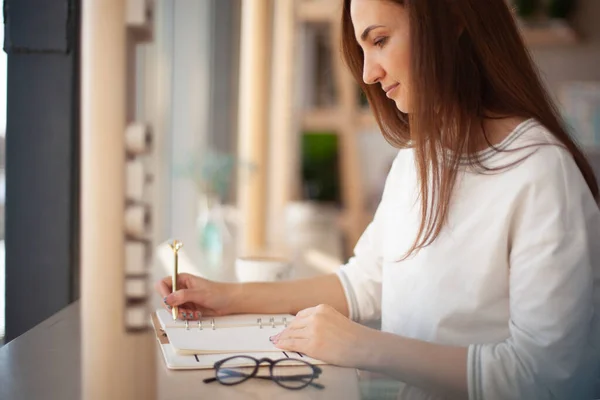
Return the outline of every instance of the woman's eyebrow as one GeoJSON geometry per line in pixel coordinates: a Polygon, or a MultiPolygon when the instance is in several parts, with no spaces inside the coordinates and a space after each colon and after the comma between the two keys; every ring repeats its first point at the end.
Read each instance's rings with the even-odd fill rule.
{"type": "Polygon", "coordinates": [[[382,25],[370,25],[364,30],[360,37],[361,39],[361,41],[365,41],[371,31],[375,29],[381,27],[385,27],[382,25]]]}

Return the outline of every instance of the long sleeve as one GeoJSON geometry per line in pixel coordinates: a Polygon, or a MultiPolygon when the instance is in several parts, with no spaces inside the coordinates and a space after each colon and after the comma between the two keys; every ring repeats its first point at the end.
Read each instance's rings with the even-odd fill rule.
{"type": "Polygon", "coordinates": [[[381,314],[381,261],[377,249],[377,233],[376,222],[374,219],[369,225],[359,240],[354,250],[354,256],[343,266],[336,272],[344,289],[351,319],[358,322],[367,322],[379,318],[381,314]]]}
{"type": "Polygon", "coordinates": [[[600,215],[598,207],[572,158],[561,149],[550,147],[538,151],[532,158],[528,185],[523,187],[511,226],[512,239],[509,251],[510,338],[500,343],[470,345],[468,353],[469,399],[596,399],[592,393],[600,378],[600,215]],[[559,152],[551,157],[541,157],[544,152],[559,152]]]}
{"type": "Polygon", "coordinates": [[[359,239],[354,249],[354,254],[345,265],[336,272],[344,289],[351,319],[363,323],[379,319],[381,315],[381,304],[382,294],[381,290],[382,270],[382,257],[381,252],[383,229],[382,221],[385,217],[387,198],[390,183],[398,167],[396,158],[387,177],[381,201],[376,211],[373,219],[359,239]]]}

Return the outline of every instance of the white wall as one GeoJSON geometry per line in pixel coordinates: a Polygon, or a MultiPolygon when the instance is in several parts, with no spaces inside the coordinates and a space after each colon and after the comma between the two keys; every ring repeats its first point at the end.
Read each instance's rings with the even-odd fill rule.
{"type": "Polygon", "coordinates": [[[568,81],[577,80],[600,80],[600,23],[600,0],[577,0],[577,10],[571,18],[575,29],[581,35],[581,43],[574,45],[541,47],[532,49],[532,56],[539,69],[542,76],[552,94],[556,97],[561,84],[568,81]]]}
{"type": "MultiPolygon", "coordinates": [[[[574,28],[581,35],[581,43],[574,45],[532,49],[532,55],[548,88],[560,107],[560,87],[568,81],[600,81],[600,22],[600,0],[578,0],[577,9],[572,18],[574,28]]],[[[600,181],[600,151],[588,151],[588,156],[591,163],[596,172],[599,183],[600,181]]]]}
{"type": "Polygon", "coordinates": [[[157,213],[156,223],[160,226],[155,231],[158,242],[176,237],[185,244],[186,252],[194,262],[199,262],[195,218],[197,210],[198,194],[193,182],[180,176],[176,172],[194,152],[200,152],[206,147],[210,120],[210,110],[212,29],[211,16],[213,2],[192,0],[157,0],[157,33],[155,53],[147,61],[147,72],[150,71],[150,79],[145,80],[149,86],[156,85],[149,92],[152,114],[148,116],[155,126],[157,139],[157,153],[155,169],[157,176],[157,213]],[[156,97],[152,104],[152,96],[156,97]]]}
{"type": "MultiPolygon", "coordinates": [[[[144,65],[143,86],[137,93],[145,99],[144,109],[138,111],[142,120],[149,120],[155,128],[156,149],[152,167],[155,173],[156,203],[154,218],[156,243],[175,238],[183,240],[187,266],[197,272],[202,263],[196,228],[198,194],[195,185],[189,180],[180,176],[180,168],[194,153],[198,155],[209,146],[221,152],[236,152],[236,138],[237,72],[239,37],[239,0],[156,0],[156,35],[154,44],[143,50],[139,56],[144,65]]],[[[157,274],[162,275],[165,271],[159,270],[157,274]]]]}

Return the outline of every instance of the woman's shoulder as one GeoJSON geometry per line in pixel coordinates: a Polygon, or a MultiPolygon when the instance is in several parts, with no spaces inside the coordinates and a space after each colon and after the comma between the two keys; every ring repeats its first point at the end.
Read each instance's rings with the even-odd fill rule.
{"type": "Polygon", "coordinates": [[[564,144],[547,128],[535,119],[528,119],[520,124],[504,141],[498,148],[498,155],[495,167],[514,165],[516,174],[525,178],[533,179],[550,178],[562,179],[563,174],[580,173],[573,156],[564,144]]]}
{"type": "Polygon", "coordinates": [[[542,197],[545,202],[551,202],[583,206],[584,205],[597,212],[598,207],[584,176],[573,155],[561,141],[547,128],[537,121],[531,120],[528,128],[523,130],[506,149],[508,157],[504,162],[515,162],[514,167],[510,167],[507,172],[510,176],[510,182],[527,196],[542,197]]]}
{"type": "Polygon", "coordinates": [[[538,147],[544,147],[547,145],[559,145],[561,144],[557,137],[545,126],[540,122],[534,118],[530,118],[520,123],[507,138],[507,143],[505,146],[508,150],[525,146],[538,147]]]}
{"type": "Polygon", "coordinates": [[[397,150],[392,162],[389,172],[389,175],[396,175],[404,172],[408,169],[414,168],[414,150],[411,148],[403,148],[397,150]]]}

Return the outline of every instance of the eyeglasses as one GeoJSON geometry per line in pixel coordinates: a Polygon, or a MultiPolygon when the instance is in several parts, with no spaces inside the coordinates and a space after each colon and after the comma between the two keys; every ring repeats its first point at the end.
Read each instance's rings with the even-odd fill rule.
{"type": "Polygon", "coordinates": [[[224,385],[232,386],[243,382],[251,378],[265,379],[272,380],[279,385],[287,389],[296,390],[302,389],[310,385],[318,389],[324,389],[323,385],[312,381],[322,373],[322,369],[303,360],[286,358],[282,359],[274,360],[267,358],[258,359],[248,356],[234,356],[219,361],[214,364],[216,372],[216,377],[204,379],[204,383],[210,383],[216,381],[224,385]],[[261,376],[257,375],[259,367],[264,362],[269,363],[269,376],[261,376]]]}

